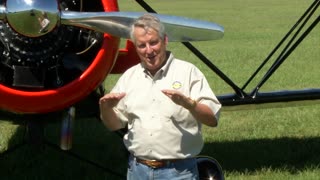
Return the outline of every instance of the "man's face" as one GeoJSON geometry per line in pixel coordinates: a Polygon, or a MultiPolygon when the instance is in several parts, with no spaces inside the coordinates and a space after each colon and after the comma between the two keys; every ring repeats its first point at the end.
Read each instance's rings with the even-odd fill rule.
{"type": "Polygon", "coordinates": [[[136,46],[136,50],[142,62],[148,70],[153,75],[161,68],[164,63],[166,59],[166,54],[167,36],[163,39],[161,39],[157,32],[153,29],[148,29],[148,31],[140,27],[136,27],[134,31],[135,42],[136,46]]]}

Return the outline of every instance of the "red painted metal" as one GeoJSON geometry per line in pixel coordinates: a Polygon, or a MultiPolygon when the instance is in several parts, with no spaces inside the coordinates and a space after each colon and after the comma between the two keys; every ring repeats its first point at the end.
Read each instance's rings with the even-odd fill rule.
{"type": "MultiPolygon", "coordinates": [[[[81,76],[71,82],[60,88],[50,90],[36,91],[27,91],[19,90],[0,84],[0,108],[9,111],[19,113],[44,113],[58,111],[70,106],[87,96],[104,80],[106,76],[111,70],[114,64],[119,48],[120,38],[115,37],[105,34],[103,44],[90,66],[85,70],[81,76]]],[[[118,11],[118,7],[117,0],[101,0],[105,11],[118,11]]]]}
{"type": "Polygon", "coordinates": [[[138,64],[140,61],[140,59],[137,53],[136,54],[136,50],[132,41],[128,40],[127,40],[125,48],[119,50],[119,54],[116,62],[111,72],[113,74],[118,74],[122,73],[126,70],[134,65],[138,64]]]}

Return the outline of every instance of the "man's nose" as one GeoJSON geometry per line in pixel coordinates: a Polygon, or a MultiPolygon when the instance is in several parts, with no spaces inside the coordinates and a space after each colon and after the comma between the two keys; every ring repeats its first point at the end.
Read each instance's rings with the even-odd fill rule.
{"type": "Polygon", "coordinates": [[[147,45],[146,48],[146,53],[149,54],[153,52],[153,48],[149,45],[147,45]]]}

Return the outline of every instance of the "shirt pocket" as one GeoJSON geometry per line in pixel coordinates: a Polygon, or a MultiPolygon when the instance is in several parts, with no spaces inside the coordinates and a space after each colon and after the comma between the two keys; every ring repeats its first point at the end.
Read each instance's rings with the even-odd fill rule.
{"type": "Polygon", "coordinates": [[[162,118],[156,115],[154,115],[148,114],[150,115],[146,115],[142,120],[141,118],[141,126],[143,129],[150,130],[159,130],[163,128],[163,120],[161,119],[162,118]]]}

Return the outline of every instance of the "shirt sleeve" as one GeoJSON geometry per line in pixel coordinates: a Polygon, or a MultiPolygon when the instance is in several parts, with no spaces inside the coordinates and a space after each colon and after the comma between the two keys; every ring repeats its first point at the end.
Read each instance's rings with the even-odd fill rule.
{"type": "Polygon", "coordinates": [[[212,90],[206,78],[203,74],[199,69],[195,67],[191,72],[191,94],[191,98],[197,100],[199,103],[207,105],[212,111],[215,115],[215,116],[218,121],[220,114],[221,104],[212,90]]]}

